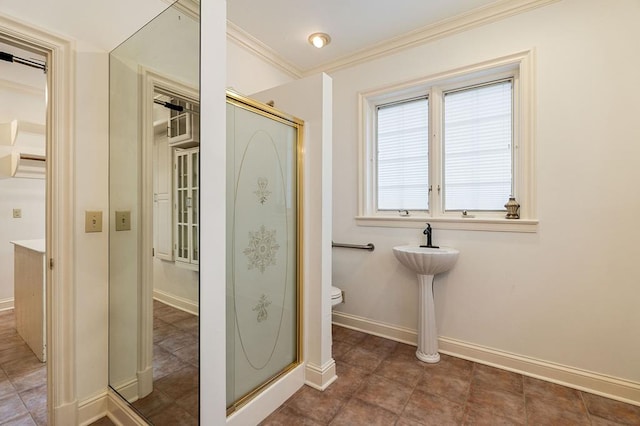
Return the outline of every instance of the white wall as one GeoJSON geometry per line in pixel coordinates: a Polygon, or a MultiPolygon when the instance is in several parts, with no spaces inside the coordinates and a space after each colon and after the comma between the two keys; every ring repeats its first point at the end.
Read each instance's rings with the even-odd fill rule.
{"type": "Polygon", "coordinates": [[[294,79],[288,74],[239,45],[236,41],[231,40],[227,38],[227,87],[242,95],[247,95],[273,87],[279,86],[294,79]]]}
{"type": "Polygon", "coordinates": [[[637,1],[565,0],[552,5],[333,73],[334,90],[333,203],[333,239],[357,243],[373,242],[377,247],[374,253],[334,249],[333,283],[346,291],[346,303],[337,310],[374,321],[416,330],[417,288],[414,275],[395,260],[391,250],[394,245],[420,242],[421,230],[356,226],[358,191],[358,92],[431,74],[533,48],[537,58],[536,140],[538,233],[530,234],[443,230],[435,226],[434,243],[458,248],[461,254],[453,271],[435,279],[436,312],[440,336],[640,383],[638,324],[640,320],[640,271],[636,265],[640,255],[640,230],[635,219],[640,208],[639,183],[640,134],[639,107],[640,82],[637,78],[640,5],[637,1]]]}
{"type": "Polygon", "coordinates": [[[108,357],[108,337],[105,325],[108,320],[108,229],[109,200],[108,195],[108,164],[105,160],[108,156],[109,143],[108,134],[108,53],[80,41],[77,45],[75,90],[77,95],[75,101],[75,212],[76,216],[75,241],[76,252],[74,258],[76,282],[76,355],[77,399],[81,402],[92,396],[103,393],[107,385],[108,357]],[[97,210],[103,212],[103,230],[99,233],[84,233],[84,214],[85,210],[97,210]]]}

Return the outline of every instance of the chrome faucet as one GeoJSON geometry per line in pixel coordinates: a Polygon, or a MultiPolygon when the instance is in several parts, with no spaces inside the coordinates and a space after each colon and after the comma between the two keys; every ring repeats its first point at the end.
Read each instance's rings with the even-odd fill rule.
{"type": "Polygon", "coordinates": [[[426,235],[427,242],[426,245],[422,245],[419,247],[434,248],[440,248],[437,246],[433,246],[432,243],[432,229],[430,223],[426,223],[427,227],[424,229],[423,234],[426,235]]]}

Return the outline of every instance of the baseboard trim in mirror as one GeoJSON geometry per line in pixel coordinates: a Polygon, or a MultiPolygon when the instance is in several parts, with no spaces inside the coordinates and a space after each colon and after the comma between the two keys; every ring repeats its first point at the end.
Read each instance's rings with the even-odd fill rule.
{"type": "Polygon", "coordinates": [[[193,315],[199,316],[199,305],[188,299],[179,297],[162,291],[154,288],[153,295],[154,300],[156,300],[173,307],[189,313],[193,315]]]}
{"type": "Polygon", "coordinates": [[[108,406],[106,415],[110,420],[119,425],[142,426],[148,426],[148,423],[138,416],[134,409],[115,392],[110,388],[107,395],[107,400],[108,406]]]}

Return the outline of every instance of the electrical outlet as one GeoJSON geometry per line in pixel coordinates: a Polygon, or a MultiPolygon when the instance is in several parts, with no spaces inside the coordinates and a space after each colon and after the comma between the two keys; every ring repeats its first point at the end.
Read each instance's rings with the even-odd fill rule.
{"type": "Polygon", "coordinates": [[[13,211],[13,218],[22,218],[22,213],[21,209],[17,208],[14,208],[13,211]]]}
{"type": "Polygon", "coordinates": [[[102,211],[85,211],[85,233],[96,232],[102,232],[102,211]]]}

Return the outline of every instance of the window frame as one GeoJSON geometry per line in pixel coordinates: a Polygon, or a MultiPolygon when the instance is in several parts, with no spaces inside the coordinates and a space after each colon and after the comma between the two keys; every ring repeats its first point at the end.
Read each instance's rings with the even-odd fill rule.
{"type": "Polygon", "coordinates": [[[535,189],[534,139],[535,119],[534,54],[533,49],[504,57],[414,80],[359,93],[360,133],[359,172],[359,210],[355,222],[360,226],[398,227],[421,228],[427,220],[442,229],[452,229],[521,232],[537,232],[535,189]],[[443,95],[449,91],[495,81],[513,77],[513,104],[512,189],[517,200],[520,204],[520,219],[505,219],[505,212],[470,211],[465,216],[459,211],[444,211],[443,156],[443,95]],[[376,114],[378,106],[413,98],[425,96],[429,99],[429,184],[431,188],[429,194],[428,211],[377,211],[377,169],[376,114]]]}

